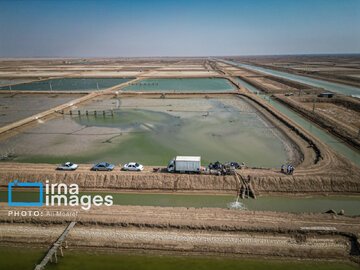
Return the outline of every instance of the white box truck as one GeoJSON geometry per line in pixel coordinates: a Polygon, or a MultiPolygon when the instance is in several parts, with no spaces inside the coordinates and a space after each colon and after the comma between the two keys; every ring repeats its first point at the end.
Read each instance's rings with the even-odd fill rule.
{"type": "Polygon", "coordinates": [[[179,172],[183,173],[190,172],[196,172],[200,173],[201,161],[201,157],[199,156],[177,156],[171,160],[168,166],[168,171],[171,172],[179,172]]]}

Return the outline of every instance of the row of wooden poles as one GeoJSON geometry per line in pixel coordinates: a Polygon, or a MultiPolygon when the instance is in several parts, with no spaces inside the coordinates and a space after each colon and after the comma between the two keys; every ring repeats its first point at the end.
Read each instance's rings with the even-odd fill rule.
{"type": "MultiPolygon", "coordinates": [[[[96,111],[96,110],[92,112],[92,113],[87,110],[85,112],[85,116],[89,116],[91,114],[96,117],[98,115],[98,111],[96,111]]],[[[105,117],[107,115],[107,111],[102,111],[102,115],[105,117]]],[[[82,113],[79,109],[77,112],[78,117],[79,116],[83,115],[82,114],[82,113]]],[[[74,114],[72,110],[69,111],[70,116],[74,115],[75,113],[76,115],[76,110],[74,114]]],[[[110,110],[110,114],[112,118],[114,115],[114,111],[112,110],[110,110]]],[[[64,110],[62,110],[61,114],[65,114],[64,110]]],[[[99,115],[101,115],[101,111],[100,110],[99,115]]]]}

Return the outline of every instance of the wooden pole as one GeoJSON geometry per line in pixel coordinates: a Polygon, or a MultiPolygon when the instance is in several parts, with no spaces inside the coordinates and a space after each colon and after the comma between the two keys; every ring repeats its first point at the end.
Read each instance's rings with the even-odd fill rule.
{"type": "Polygon", "coordinates": [[[314,97],[313,106],[313,111],[311,112],[315,113],[316,97],[315,99],[314,97]]]}

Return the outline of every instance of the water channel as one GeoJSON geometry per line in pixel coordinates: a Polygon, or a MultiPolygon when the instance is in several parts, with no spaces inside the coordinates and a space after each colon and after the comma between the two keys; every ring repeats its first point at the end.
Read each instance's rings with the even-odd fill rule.
{"type": "MultiPolygon", "coordinates": [[[[240,199],[238,205],[234,207],[235,195],[215,195],[193,194],[139,193],[115,193],[93,192],[86,192],[81,195],[102,195],[100,196],[113,195],[114,204],[119,205],[131,205],[169,207],[183,207],[206,208],[218,208],[244,210],[261,211],[290,212],[296,213],[311,212],[322,213],[330,209],[337,211],[344,210],[346,215],[360,215],[360,197],[341,196],[291,197],[267,196],[262,196],[255,199],[240,199]]],[[[13,202],[35,202],[39,200],[39,192],[22,191],[20,192],[13,192],[12,199],[13,202]]],[[[8,195],[6,191],[0,191],[0,202],[7,202],[8,195]]]]}
{"type": "Polygon", "coordinates": [[[221,59],[216,59],[227,63],[234,64],[242,67],[261,72],[267,74],[295,81],[313,86],[323,88],[326,90],[335,92],[336,93],[358,97],[360,98],[360,88],[355,87],[342,84],[325,81],[304,76],[296,75],[288,73],[264,68],[245,64],[230,61],[221,59]]]}

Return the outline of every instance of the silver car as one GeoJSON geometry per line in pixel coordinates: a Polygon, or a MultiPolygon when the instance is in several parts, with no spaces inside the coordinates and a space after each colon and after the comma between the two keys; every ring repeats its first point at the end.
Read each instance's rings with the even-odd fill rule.
{"type": "Polygon", "coordinates": [[[74,164],[70,162],[67,162],[57,167],[57,170],[75,170],[79,167],[78,166],[77,164],[74,164]]]}
{"type": "Polygon", "coordinates": [[[144,166],[138,163],[132,162],[129,163],[124,165],[123,170],[126,171],[142,171],[144,168],[144,166]]]}

